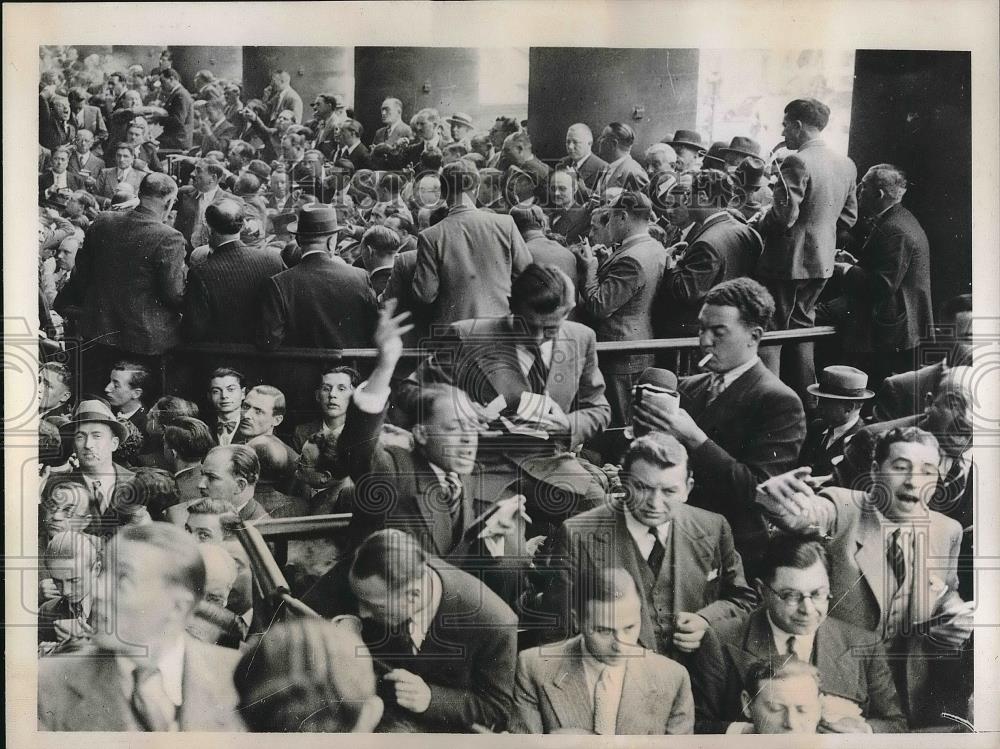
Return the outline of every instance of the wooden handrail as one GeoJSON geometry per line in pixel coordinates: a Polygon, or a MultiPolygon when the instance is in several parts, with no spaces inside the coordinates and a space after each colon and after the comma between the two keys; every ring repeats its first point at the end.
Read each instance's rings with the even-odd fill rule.
{"type": "MultiPolygon", "coordinates": [[[[374,348],[324,349],[316,348],[282,348],[272,351],[266,351],[246,344],[201,343],[184,345],[167,353],[172,354],[206,354],[243,357],[256,359],[324,362],[343,359],[377,359],[378,351],[374,348]]],[[[627,341],[615,341],[597,342],[597,354],[622,353],[632,353],[699,348],[699,339],[695,336],[685,337],[627,341]]],[[[779,345],[783,343],[814,340],[835,335],[836,331],[832,326],[815,326],[817,327],[766,332],[763,337],[762,345],[779,345]]],[[[411,348],[403,351],[402,358],[415,359],[428,355],[427,349],[411,348]]]]}

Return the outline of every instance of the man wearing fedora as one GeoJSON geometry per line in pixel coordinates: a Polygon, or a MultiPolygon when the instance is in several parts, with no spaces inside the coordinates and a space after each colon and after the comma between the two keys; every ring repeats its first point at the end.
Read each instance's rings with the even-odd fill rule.
{"type": "Polygon", "coordinates": [[[760,144],[751,138],[743,136],[734,136],[728,146],[721,150],[726,163],[726,171],[733,173],[739,165],[749,158],[759,162],[763,165],[764,158],[760,144]]]}
{"type": "Polygon", "coordinates": [[[874,392],[867,388],[868,374],[851,366],[835,365],[827,367],[821,372],[818,384],[810,385],[808,391],[819,399],[817,411],[819,418],[811,422],[799,458],[799,464],[811,467],[813,475],[827,475],[832,473],[835,464],[842,459],[847,440],[865,425],[861,422],[861,410],[864,402],[874,397],[874,392]]]}
{"type": "Polygon", "coordinates": [[[677,154],[676,172],[680,173],[699,170],[702,166],[702,160],[706,152],[702,136],[697,131],[681,129],[676,131],[672,139],[663,141],[672,147],[677,154]]]}
{"type": "MultiPolygon", "coordinates": [[[[830,107],[814,99],[796,99],[785,106],[781,132],[787,147],[797,149],[783,160],[774,193],[772,206],[759,222],[758,229],[766,242],[756,273],[774,297],[776,307],[773,325],[778,330],[808,328],[814,325],[816,303],[827,281],[834,273],[834,257],[838,243],[838,233],[846,233],[857,221],[856,167],[853,161],[829,148],[820,137],[830,118],[830,107]]],[[[761,350],[761,358],[772,372],[783,373],[783,380],[790,384],[808,409],[813,401],[806,388],[816,381],[812,342],[789,345],[784,368],[781,359],[782,346],[770,346],[761,350]]]]}
{"type": "Polygon", "coordinates": [[[90,492],[91,498],[90,514],[95,520],[88,532],[95,531],[98,536],[117,524],[114,512],[115,493],[126,496],[127,486],[134,476],[133,472],[114,462],[112,456],[126,436],[126,428],[115,416],[106,402],[99,399],[82,400],[65,428],[71,431],[74,449],[79,465],[78,469],[70,474],[86,485],[90,492]]]}
{"type": "Polygon", "coordinates": [[[321,204],[303,205],[297,221],[288,227],[301,249],[301,257],[297,265],[274,276],[264,283],[257,343],[262,349],[273,350],[282,346],[343,349],[370,346],[377,319],[377,302],[367,274],[363,269],[351,267],[332,254],[331,249],[336,244],[338,228],[335,209],[321,204]]]}
{"type": "Polygon", "coordinates": [[[459,143],[465,146],[471,152],[471,138],[475,132],[475,125],[470,115],[461,112],[457,112],[445,119],[450,127],[450,132],[454,143],[459,143]]]}
{"type": "Polygon", "coordinates": [[[734,169],[733,176],[740,190],[740,201],[736,207],[747,221],[773,203],[773,194],[766,173],[766,162],[751,158],[746,158],[734,169]]]}

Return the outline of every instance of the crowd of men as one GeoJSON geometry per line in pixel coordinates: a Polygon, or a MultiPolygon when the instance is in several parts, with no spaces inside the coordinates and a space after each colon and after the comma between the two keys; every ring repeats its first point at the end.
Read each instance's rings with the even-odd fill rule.
{"type": "Polygon", "coordinates": [[[940,306],[936,361],[922,367],[934,338],[927,236],[903,203],[907,176],[894,164],[874,164],[856,186],[856,166],[821,140],[831,110],[816,99],[794,99],[785,107],[781,143],[769,152],[748,136],[708,145],[697,131],[679,130],[637,155],[629,124],[571,125],[564,158],[547,163],[533,153],[529,127],[508,116],[483,127],[467,114],[421,109],[405,123],[400,99],[383,101],[380,126],[371,136],[338,93],[316,95],[310,120],[287,72],[275,71],[260,97],[203,69],[185,86],[165,50],[158,68],[95,76],[71,55],[42,73],[39,106],[39,306],[44,329],[39,377],[40,445],[39,724],[46,730],[189,730],[574,733],[617,734],[884,732],[948,729],[948,714],[971,720],[973,500],[970,296],[940,306]],[[368,366],[333,360],[313,382],[315,412],[291,422],[286,385],[207,352],[208,378],[162,391],[164,356],[191,343],[241,345],[247,351],[375,349],[368,366]],[[286,598],[275,614],[272,579],[246,531],[279,519],[335,514],[350,519],[330,537],[337,553],[320,575],[286,566],[286,598]],[[835,345],[767,344],[765,331],[809,328],[820,322],[837,326],[835,345]],[[642,341],[697,335],[695,354],[669,360],[642,341]]]}

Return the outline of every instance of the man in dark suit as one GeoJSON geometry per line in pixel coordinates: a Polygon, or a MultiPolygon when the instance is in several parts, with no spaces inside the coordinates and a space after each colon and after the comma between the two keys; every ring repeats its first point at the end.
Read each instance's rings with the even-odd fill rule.
{"type": "Polygon", "coordinates": [[[70,109],[70,120],[76,128],[77,134],[81,130],[87,130],[98,143],[103,143],[109,134],[100,108],[87,103],[89,95],[85,88],[74,88],[69,91],[67,96],[70,109]]]}
{"type": "Polygon", "coordinates": [[[588,208],[579,204],[579,187],[582,183],[577,174],[562,167],[558,167],[550,174],[548,186],[551,207],[547,211],[551,231],[561,235],[572,245],[588,234],[590,227],[590,214],[588,208]]]}
{"type": "Polygon", "coordinates": [[[884,422],[919,414],[925,406],[927,395],[937,392],[940,383],[952,367],[971,365],[972,358],[971,334],[972,318],[972,294],[963,294],[948,300],[941,306],[939,318],[939,333],[933,346],[925,343],[922,349],[923,361],[932,361],[935,356],[941,356],[941,360],[917,369],[888,377],[877,391],[873,412],[876,421],[884,422]]]}
{"type": "Polygon", "coordinates": [[[603,569],[583,590],[578,610],[574,612],[581,634],[560,642],[520,652],[513,696],[517,708],[511,730],[516,733],[592,732],[599,735],[691,734],[694,723],[694,705],[687,671],[679,663],[639,646],[642,601],[634,580],[623,568],[603,569]]]}
{"type": "MultiPolygon", "coordinates": [[[[666,251],[648,232],[651,203],[642,192],[626,191],[617,196],[608,206],[602,206],[591,215],[591,239],[615,250],[601,265],[589,243],[576,245],[581,312],[594,322],[598,341],[628,341],[653,339],[652,307],[666,264],[666,251]]],[[[619,427],[630,423],[631,390],[638,375],[654,362],[651,354],[625,354],[606,359],[603,370],[607,376],[607,395],[612,411],[612,426],[619,427]]]]}
{"type": "Polygon", "coordinates": [[[515,206],[510,212],[532,258],[532,263],[540,265],[555,265],[571,279],[576,278],[576,257],[566,246],[545,236],[546,219],[542,209],[538,204],[530,206],[515,206]]]}
{"type": "Polygon", "coordinates": [[[112,365],[108,381],[103,392],[119,421],[129,421],[135,426],[145,442],[148,438],[147,421],[147,411],[142,402],[144,396],[149,397],[152,383],[151,373],[148,367],[138,362],[120,361],[112,365]]]}
{"type": "Polygon", "coordinates": [[[297,265],[272,277],[264,286],[257,342],[262,349],[273,350],[281,346],[331,348],[356,348],[370,345],[377,318],[377,302],[367,274],[363,269],[353,268],[331,254],[331,243],[336,241],[338,228],[335,209],[319,204],[302,207],[297,223],[289,224],[289,231],[295,235],[303,254],[297,265]]]}
{"type": "Polygon", "coordinates": [[[50,644],[44,650],[49,651],[57,646],[60,653],[77,648],[90,641],[95,617],[94,600],[96,582],[101,570],[101,557],[98,543],[93,536],[72,531],[60,531],[53,536],[44,551],[45,568],[58,593],[58,597],[46,601],[40,606],[38,614],[38,642],[50,644]]]}
{"type": "Polygon", "coordinates": [[[239,133],[237,126],[225,117],[223,99],[214,100],[210,99],[206,101],[201,111],[201,116],[197,117],[197,128],[201,149],[201,155],[205,155],[214,150],[220,151],[224,154],[228,152],[229,142],[238,137],[239,133]]]}
{"type": "Polygon", "coordinates": [[[254,450],[246,445],[231,445],[229,446],[216,446],[209,451],[202,464],[199,489],[203,497],[227,502],[243,522],[256,522],[270,517],[264,507],[257,502],[254,496],[256,485],[260,476],[260,467],[258,458],[254,450]]]}
{"type": "Polygon", "coordinates": [[[871,222],[869,232],[859,252],[857,263],[838,262],[834,263],[834,277],[840,279],[843,295],[824,304],[816,311],[820,324],[834,324],[841,334],[845,356],[849,362],[868,372],[875,390],[894,371],[912,370],[917,346],[933,334],[930,279],[930,250],[927,236],[917,220],[901,203],[907,187],[906,176],[891,164],[880,164],[870,168],[859,185],[858,206],[862,219],[871,222]]]}
{"type": "Polygon", "coordinates": [[[671,255],[660,286],[657,302],[662,333],[669,336],[697,335],[697,318],[706,294],[720,282],[751,275],[762,248],[762,241],[757,232],[725,210],[735,196],[737,188],[731,177],[720,171],[706,170],[692,174],[691,184],[672,189],[669,196],[674,202],[670,220],[678,226],[687,228],[684,240],[687,244],[679,256],[671,255]]]}
{"type": "Polygon", "coordinates": [[[413,130],[401,119],[402,111],[402,103],[399,99],[390,97],[383,101],[381,107],[381,118],[384,125],[376,131],[373,141],[373,146],[385,143],[392,147],[402,138],[413,139],[413,130]]]}
{"type": "Polygon", "coordinates": [[[373,225],[367,229],[361,239],[361,250],[360,259],[367,272],[376,297],[380,297],[384,291],[392,274],[396,256],[401,242],[399,235],[393,230],[381,225],[373,225]]]}
{"type": "Polygon", "coordinates": [[[430,316],[425,306],[417,298],[413,288],[413,279],[415,274],[418,254],[417,249],[398,252],[395,257],[393,267],[382,295],[382,303],[392,298],[397,301],[397,311],[402,312],[409,312],[412,329],[404,335],[404,342],[407,348],[417,347],[430,333],[430,316]]]}
{"type": "Polygon", "coordinates": [[[86,234],[83,246],[77,256],[73,275],[56,302],[57,308],[75,302],[82,307],[81,331],[86,338],[99,341],[98,350],[91,352],[92,364],[87,366],[83,384],[92,390],[102,385],[110,365],[125,354],[153,358],[179,344],[180,315],[184,288],[184,239],[182,233],[163,224],[176,198],[177,186],[166,174],[151,173],[144,178],[139,191],[139,205],[131,211],[103,213],[97,217],[86,234]],[[102,356],[100,346],[107,347],[102,356]]]}
{"type": "Polygon", "coordinates": [[[236,708],[238,699],[232,680],[239,652],[199,642],[184,633],[188,618],[202,597],[206,570],[194,540],[181,529],[163,522],[125,528],[109,543],[110,560],[105,566],[96,593],[97,618],[93,645],[67,658],[44,658],[39,661],[38,696],[38,729],[46,731],[240,731],[244,728],[236,708]]]}
{"type": "Polygon", "coordinates": [[[85,178],[68,170],[70,158],[70,152],[68,147],[60,146],[53,151],[50,158],[50,170],[39,176],[38,183],[39,203],[45,203],[59,194],[79,190],[86,189],[87,183],[85,178]]]}
{"type": "Polygon", "coordinates": [[[431,324],[445,324],[465,319],[506,315],[509,311],[508,300],[512,281],[532,260],[511,217],[477,210],[475,200],[479,182],[477,168],[464,158],[443,167],[441,179],[443,195],[449,206],[448,216],[439,223],[421,232],[418,239],[417,262],[413,282],[413,290],[417,300],[431,307],[431,324]]]}
{"type": "MultiPolygon", "coordinates": [[[[530,138],[526,130],[507,136],[502,147],[502,153],[511,165],[516,166],[531,177],[532,182],[537,186],[544,186],[547,182],[551,169],[534,155],[530,138]]],[[[505,192],[509,197],[518,191],[512,186],[508,185],[505,192]]]]}
{"type": "Polygon", "coordinates": [[[820,375],[818,384],[810,386],[809,391],[818,398],[818,408],[819,418],[810,423],[799,457],[799,465],[811,467],[813,476],[826,476],[833,472],[835,463],[839,463],[842,459],[846,444],[863,426],[861,419],[861,410],[864,403],[874,397],[874,393],[867,388],[868,375],[856,368],[842,365],[834,365],[824,368],[820,375]]]}
{"type": "Polygon", "coordinates": [[[635,133],[629,125],[619,122],[612,122],[603,130],[598,142],[598,152],[608,163],[597,179],[593,192],[603,201],[607,199],[606,192],[613,187],[631,191],[644,190],[649,183],[649,176],[640,164],[631,155],[631,149],[635,140],[635,133]]]}
{"type": "MultiPolygon", "coordinates": [[[[834,256],[838,241],[838,232],[845,232],[857,222],[856,167],[850,159],[833,151],[819,137],[829,120],[830,108],[815,99],[795,99],[785,107],[781,132],[788,147],[797,150],[782,161],[780,179],[774,190],[772,207],[757,226],[766,243],[757,268],[757,277],[764,281],[775,300],[774,327],[779,330],[811,327],[814,322],[815,305],[827,280],[834,273],[834,256]]],[[[806,388],[815,382],[812,342],[790,345],[790,359],[781,370],[781,346],[766,347],[761,358],[773,373],[786,372],[784,379],[807,404],[810,400],[806,388]]]]}
{"type": "Polygon", "coordinates": [[[937,493],[940,452],[934,436],[918,427],[893,428],[878,439],[871,470],[875,483],[868,493],[829,487],[816,496],[800,470],[774,476],[759,487],[757,503],[778,526],[799,534],[827,536],[831,564],[830,593],[837,604],[831,615],[875,634],[890,656],[889,665],[911,727],[939,724],[942,711],[965,713],[971,688],[967,670],[951,673],[972,636],[974,603],[961,601],[957,568],[963,531],[958,523],[928,507],[937,493]]]}
{"type": "Polygon", "coordinates": [[[205,222],[211,232],[209,239],[212,252],[203,262],[191,268],[188,274],[184,300],[184,335],[189,340],[253,344],[255,328],[259,314],[260,292],[264,282],[284,269],[280,256],[271,250],[247,248],[239,239],[244,223],[244,206],[235,199],[223,198],[205,208],[205,222]]]}
{"type": "Polygon", "coordinates": [[[754,576],[766,539],[766,527],[753,502],[758,482],[795,466],[807,428],[801,403],[793,391],[763,366],[756,351],[771,317],[774,303],[766,289],[752,279],[742,278],[724,282],[707,294],[699,317],[701,350],[706,353],[708,373],[684,378],[679,382],[680,408],[670,409],[654,399],[646,399],[636,408],[635,423],[649,430],[661,430],[675,435],[688,448],[692,470],[698,479],[690,503],[724,515],[732,526],[737,547],[750,574],[754,576]]]}
{"type": "Polygon", "coordinates": [[[692,684],[697,700],[697,733],[731,733],[744,718],[741,692],[748,689],[746,676],[756,661],[777,662],[796,659],[813,664],[819,671],[824,699],[823,721],[825,731],[838,733],[905,732],[907,723],[882,647],[873,633],[831,617],[830,560],[820,541],[790,537],[775,537],[770,544],[756,588],[764,605],[745,620],[729,620],[707,633],[692,666],[692,684]]]}
{"type": "Polygon", "coordinates": [[[362,635],[373,656],[382,663],[383,699],[407,712],[421,730],[450,733],[471,732],[474,724],[503,731],[514,710],[512,691],[516,655],[517,619],[513,612],[478,579],[425,552],[413,537],[399,530],[385,530],[371,536],[356,550],[348,577],[363,623],[362,635]]]}
{"type": "Polygon", "coordinates": [[[47,129],[40,133],[40,143],[47,148],[54,150],[62,146],[72,143],[77,129],[75,125],[70,119],[71,112],[69,101],[65,97],[56,95],[50,99],[51,117],[48,121],[47,129]]]}
{"type": "Polygon", "coordinates": [[[86,178],[93,179],[105,168],[105,162],[91,151],[94,143],[94,134],[89,130],[81,129],[77,131],[73,149],[70,153],[68,171],[86,178]]]}
{"type": "Polygon", "coordinates": [[[314,119],[307,124],[315,135],[314,142],[314,147],[323,153],[326,158],[334,160],[340,145],[337,139],[338,130],[344,124],[346,117],[346,107],[343,97],[333,94],[321,94],[316,95],[311,105],[314,113],[314,119]]]}
{"type": "Polygon", "coordinates": [[[592,132],[586,124],[580,123],[575,123],[568,128],[566,136],[566,149],[567,155],[559,162],[558,167],[570,167],[574,169],[578,178],[586,190],[590,191],[594,189],[601,174],[608,165],[606,161],[592,152],[593,138],[592,132]]]}
{"type": "Polygon", "coordinates": [[[348,119],[341,124],[337,133],[337,140],[339,147],[333,160],[347,159],[353,164],[355,171],[362,169],[372,169],[373,165],[368,149],[361,141],[363,130],[361,123],[353,119],[348,119]]]}
{"type": "Polygon", "coordinates": [[[193,146],[194,113],[193,100],[189,92],[182,86],[177,71],[172,68],[160,69],[159,78],[165,99],[163,106],[167,114],[161,120],[163,131],[159,139],[162,149],[176,149],[185,151],[193,146]]]}
{"type": "Polygon", "coordinates": [[[609,503],[567,519],[555,534],[547,552],[536,557],[542,594],[526,609],[555,618],[545,634],[561,640],[572,634],[570,613],[586,595],[579,589],[591,577],[607,566],[623,567],[632,576],[644,598],[639,643],[647,649],[679,660],[698,649],[707,629],[750,611],[757,599],[747,584],[739,554],[735,550],[729,525],[721,515],[689,506],[687,499],[693,485],[686,449],[674,438],[660,432],[637,438],[630,446],[622,464],[621,479],[627,493],[623,503],[609,503]]]}

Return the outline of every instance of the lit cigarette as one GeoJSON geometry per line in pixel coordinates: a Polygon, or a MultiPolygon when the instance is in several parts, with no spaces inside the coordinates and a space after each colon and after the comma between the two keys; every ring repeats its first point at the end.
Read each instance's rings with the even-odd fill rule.
{"type": "Polygon", "coordinates": [[[713,353],[709,353],[701,359],[698,363],[698,368],[702,368],[713,358],[714,354],[713,353]]]}

